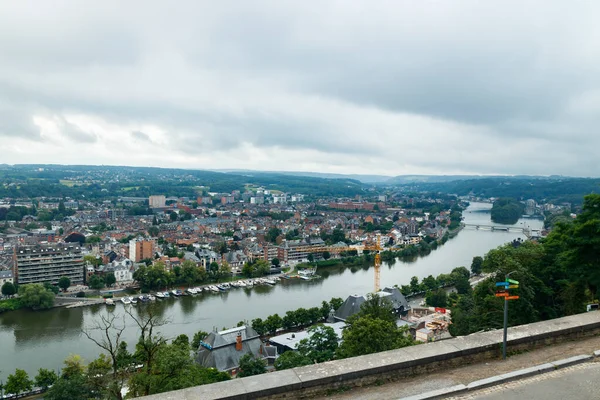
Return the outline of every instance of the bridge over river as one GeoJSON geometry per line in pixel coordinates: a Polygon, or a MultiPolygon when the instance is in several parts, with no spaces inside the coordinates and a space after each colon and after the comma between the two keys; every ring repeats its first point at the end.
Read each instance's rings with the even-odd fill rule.
{"type": "Polygon", "coordinates": [[[501,231],[508,232],[521,232],[529,238],[533,236],[540,236],[540,229],[533,230],[528,226],[510,226],[502,225],[484,224],[466,223],[462,223],[463,227],[467,228],[471,228],[479,230],[501,231]]]}

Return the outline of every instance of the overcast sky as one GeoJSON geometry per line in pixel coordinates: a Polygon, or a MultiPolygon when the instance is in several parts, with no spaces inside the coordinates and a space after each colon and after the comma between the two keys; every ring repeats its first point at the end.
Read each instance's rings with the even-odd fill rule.
{"type": "Polygon", "coordinates": [[[226,168],[380,174],[522,174],[600,176],[600,30],[598,1],[400,1],[279,1],[82,1],[0,1],[0,163],[102,164],[202,168],[226,168]]]}

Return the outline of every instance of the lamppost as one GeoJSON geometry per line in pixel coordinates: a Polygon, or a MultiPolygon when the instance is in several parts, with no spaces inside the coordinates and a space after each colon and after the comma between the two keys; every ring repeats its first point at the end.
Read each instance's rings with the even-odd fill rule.
{"type": "MultiPolygon", "coordinates": [[[[503,360],[507,359],[506,358],[507,348],[507,333],[508,311],[508,298],[504,296],[504,317],[503,338],[503,360]]],[[[509,284],[509,276],[518,271],[512,271],[505,275],[505,282],[509,284]]]]}

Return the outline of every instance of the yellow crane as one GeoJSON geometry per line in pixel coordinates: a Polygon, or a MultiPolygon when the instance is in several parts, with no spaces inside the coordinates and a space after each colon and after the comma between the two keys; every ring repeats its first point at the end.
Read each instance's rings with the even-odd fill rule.
{"type": "Polygon", "coordinates": [[[380,277],[381,257],[380,253],[383,249],[381,246],[381,235],[378,233],[376,236],[376,241],[374,245],[365,245],[363,250],[376,251],[375,256],[374,265],[375,269],[374,278],[374,293],[380,292],[380,277]]]}

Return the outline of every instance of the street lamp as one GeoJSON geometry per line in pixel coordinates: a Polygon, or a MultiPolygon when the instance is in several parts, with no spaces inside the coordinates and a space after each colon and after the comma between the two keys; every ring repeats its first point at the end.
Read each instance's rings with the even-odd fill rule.
{"type": "MultiPolygon", "coordinates": [[[[507,331],[508,309],[508,298],[504,297],[504,317],[503,338],[503,357],[504,361],[506,359],[507,345],[507,331]]],[[[505,275],[505,282],[509,283],[508,282],[509,276],[514,273],[519,271],[512,271],[505,275]]]]}

